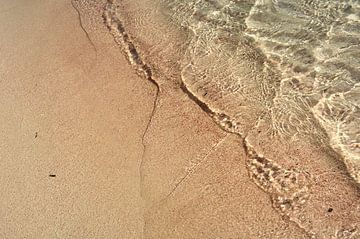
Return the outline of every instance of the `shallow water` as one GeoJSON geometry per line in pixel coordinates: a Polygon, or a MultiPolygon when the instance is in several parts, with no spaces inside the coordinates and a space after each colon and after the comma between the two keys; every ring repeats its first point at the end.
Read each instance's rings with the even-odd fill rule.
{"type": "Polygon", "coordinates": [[[232,127],[244,136],[261,121],[267,120],[269,134],[284,138],[290,138],[300,134],[310,135],[316,140],[324,144],[329,143],[334,150],[341,154],[352,176],[359,182],[360,150],[360,26],[360,1],[328,1],[322,0],[312,1],[304,0],[300,1],[268,0],[249,1],[209,0],[189,1],[164,1],[171,14],[172,19],[185,28],[191,30],[192,36],[186,54],[182,62],[182,78],[186,86],[198,97],[219,112],[225,112],[232,122],[232,127]]]}
{"type": "Polygon", "coordinates": [[[350,173],[356,181],[360,183],[360,45],[360,1],[347,1],[303,0],[299,1],[269,0],[168,0],[131,2],[125,0],[119,5],[108,0],[108,11],[113,16],[122,11],[122,20],[109,20],[119,35],[117,42],[124,47],[131,62],[148,77],[148,73],[171,78],[178,73],[186,90],[201,102],[205,103],[218,123],[227,129],[242,136],[249,147],[254,147],[249,139],[257,129],[270,138],[286,142],[305,137],[325,148],[329,146],[338,153],[347,166],[350,173]],[[162,25],[154,22],[162,14],[167,24],[162,25]],[[123,19],[127,29],[136,29],[134,34],[124,33],[123,19]],[[143,5],[143,9],[139,11],[137,5],[143,5]]]}
{"type": "Polygon", "coordinates": [[[289,97],[297,97],[306,103],[303,108],[307,111],[311,111],[316,119],[326,131],[329,136],[331,146],[343,155],[354,178],[359,181],[360,139],[360,52],[360,1],[325,1],[257,1],[253,7],[246,21],[247,27],[246,34],[253,37],[261,50],[265,53],[268,59],[274,63],[274,68],[281,72],[281,81],[277,96],[280,100],[289,97]],[[268,19],[272,19],[272,23],[268,23],[268,19]]]}
{"type": "MultiPolygon", "coordinates": [[[[258,186],[270,195],[274,208],[312,235],[318,234],[328,239],[331,234],[341,239],[342,232],[355,235],[359,213],[354,197],[347,189],[356,194],[356,187],[342,172],[341,166],[334,170],[335,159],[343,160],[352,177],[359,183],[360,159],[359,145],[360,139],[359,96],[359,23],[360,1],[301,1],[169,0],[114,1],[108,0],[103,15],[105,23],[130,62],[139,73],[159,85],[160,93],[165,87],[180,88],[210,115],[224,129],[238,135],[243,139],[249,176],[258,186]],[[345,210],[339,220],[332,220],[318,209],[324,207],[324,198],[318,200],[317,195],[324,196],[333,186],[317,186],[321,171],[322,176],[330,173],[346,178],[346,183],[342,185],[343,179],[337,181],[345,210]],[[322,224],[328,223],[326,229],[322,224]]],[[[334,200],[333,195],[326,199],[334,200]]]]}

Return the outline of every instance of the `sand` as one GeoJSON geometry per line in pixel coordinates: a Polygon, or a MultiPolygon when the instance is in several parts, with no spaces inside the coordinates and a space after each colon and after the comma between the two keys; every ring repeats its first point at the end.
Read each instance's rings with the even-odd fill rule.
{"type": "MultiPolygon", "coordinates": [[[[134,73],[113,43],[112,38],[107,34],[95,41],[96,51],[79,24],[78,14],[72,6],[70,1],[17,1],[15,7],[1,14],[1,21],[6,22],[1,28],[1,86],[0,102],[2,113],[0,117],[1,137],[1,167],[0,180],[2,197],[0,215],[0,238],[140,238],[143,225],[143,203],[140,196],[139,166],[143,148],[141,138],[150,113],[154,90],[150,83],[142,80],[134,73]]],[[[10,8],[15,2],[8,1],[1,8],[10,8]]]]}
{"type": "MultiPolygon", "coordinates": [[[[159,90],[154,83],[138,75],[114,40],[103,22],[102,15],[104,1],[90,2],[85,9],[70,1],[45,1],[6,0],[0,7],[0,19],[3,23],[0,28],[0,103],[2,112],[0,116],[0,191],[2,195],[0,214],[0,238],[310,238],[308,234],[294,222],[283,216],[274,209],[269,195],[251,180],[245,164],[246,155],[240,138],[224,131],[193,101],[179,88],[163,84],[159,90]]],[[[359,196],[346,181],[343,185],[350,200],[359,196]]],[[[336,198],[337,189],[333,189],[333,194],[315,196],[333,199],[335,206],[342,205],[336,198]]],[[[334,179],[320,178],[324,185],[334,179]]],[[[327,216],[330,223],[338,220],[327,216]]]]}

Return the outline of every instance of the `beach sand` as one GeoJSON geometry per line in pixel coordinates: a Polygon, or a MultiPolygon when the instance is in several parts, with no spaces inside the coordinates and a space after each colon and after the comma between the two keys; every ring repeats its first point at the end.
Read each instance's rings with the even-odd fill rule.
{"type": "Polygon", "coordinates": [[[69,1],[7,1],[1,8],[1,21],[6,23],[1,26],[1,86],[0,102],[2,113],[0,117],[1,133],[1,166],[0,181],[1,187],[0,238],[140,238],[144,222],[143,217],[143,203],[140,196],[139,167],[143,149],[141,138],[150,114],[154,90],[150,83],[141,79],[134,73],[113,43],[111,36],[100,31],[91,35],[94,39],[92,44],[80,26],[79,16],[69,1]]]}
{"type": "MultiPolygon", "coordinates": [[[[310,238],[311,235],[273,208],[271,197],[250,179],[246,164],[246,154],[241,138],[224,131],[193,101],[180,89],[167,84],[160,87],[136,73],[104,24],[102,14],[105,1],[94,1],[82,7],[70,1],[45,1],[5,0],[0,7],[0,55],[0,103],[2,111],[0,115],[0,194],[0,238],[310,238]]],[[[334,163],[328,168],[338,168],[336,172],[317,179],[320,194],[312,196],[311,205],[328,200],[323,208],[306,207],[307,211],[318,210],[318,217],[313,218],[316,230],[322,222],[330,226],[345,219],[354,226],[360,212],[349,216],[344,214],[349,201],[359,197],[354,185],[348,181],[343,164],[334,163]],[[343,183],[329,192],[327,187],[334,182],[343,183]],[[335,208],[331,216],[328,207],[335,208]],[[338,199],[339,194],[344,195],[343,201],[338,199]]]]}

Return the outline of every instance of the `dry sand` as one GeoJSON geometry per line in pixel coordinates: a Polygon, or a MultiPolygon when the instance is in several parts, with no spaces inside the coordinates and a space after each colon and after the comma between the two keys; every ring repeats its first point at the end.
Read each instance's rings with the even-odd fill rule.
{"type": "Polygon", "coordinates": [[[0,8],[0,55],[0,103],[1,107],[0,124],[0,191],[2,195],[0,211],[0,238],[309,238],[307,233],[273,209],[270,197],[249,178],[245,163],[245,154],[241,139],[220,129],[201,108],[178,88],[163,86],[158,93],[155,85],[135,73],[102,21],[101,13],[104,2],[97,1],[80,10],[81,18],[70,1],[48,1],[4,0],[0,8]],[[154,99],[158,105],[153,113],[154,99]]]}
{"type": "Polygon", "coordinates": [[[1,187],[0,238],[140,238],[143,226],[143,204],[140,196],[139,167],[143,149],[141,138],[150,113],[154,91],[152,85],[136,76],[113,43],[111,36],[107,35],[97,38],[101,31],[94,35],[96,51],[79,25],[79,17],[69,1],[27,1],[8,1],[1,6],[1,55],[1,86],[0,103],[2,112],[0,118],[1,136],[0,151],[1,165],[0,181],[1,187]]]}

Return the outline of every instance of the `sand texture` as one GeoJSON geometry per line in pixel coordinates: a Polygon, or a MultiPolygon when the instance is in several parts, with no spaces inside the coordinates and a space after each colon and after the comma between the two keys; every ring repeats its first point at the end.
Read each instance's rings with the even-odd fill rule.
{"type": "Polygon", "coordinates": [[[153,1],[59,0],[39,1],[3,0],[0,11],[0,147],[0,238],[250,238],[360,238],[360,193],[358,185],[336,153],[316,143],[310,138],[295,138],[293,144],[286,144],[281,140],[268,137],[265,126],[259,122],[257,128],[247,128],[250,136],[245,139],[242,133],[230,130],[224,120],[200,97],[184,84],[181,69],[181,58],[186,49],[182,43],[188,36],[170,27],[164,12],[151,10],[153,1]]]}

